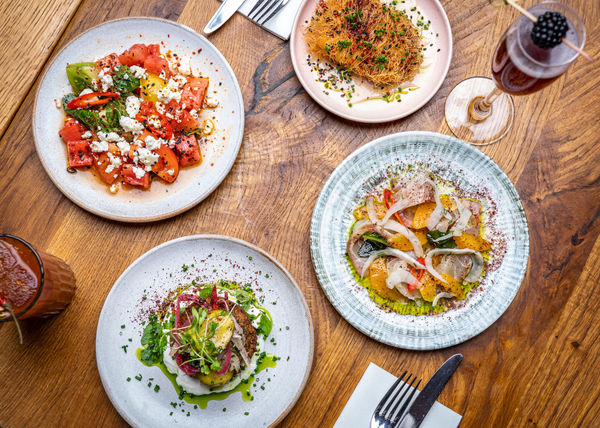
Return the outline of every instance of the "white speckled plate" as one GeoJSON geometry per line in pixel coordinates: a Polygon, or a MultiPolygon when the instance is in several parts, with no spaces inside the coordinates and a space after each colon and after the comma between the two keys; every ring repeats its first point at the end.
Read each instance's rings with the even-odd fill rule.
{"type": "Polygon", "coordinates": [[[244,124],[243,100],[236,77],[223,55],[205,38],[186,26],[168,20],[138,17],[114,20],[89,29],[74,39],[58,53],[47,68],[39,86],[35,101],[33,117],[33,131],[37,151],[42,164],[55,185],[70,199],[81,207],[97,215],[115,220],[130,222],[152,221],[171,217],[192,207],[208,196],[221,182],[229,172],[237,156],[243,136],[244,124]],[[64,67],[69,63],[90,61],[113,52],[120,53],[135,43],[150,44],[164,42],[161,50],[170,49],[191,58],[191,65],[210,78],[209,94],[220,100],[220,105],[214,110],[203,110],[200,120],[213,119],[217,128],[208,143],[200,145],[204,160],[201,165],[182,169],[177,180],[170,185],[158,180],[153,181],[150,190],[122,189],[116,194],[110,194],[107,186],[94,176],[91,171],[79,171],[75,174],[70,174],[66,171],[67,161],[67,149],[58,134],[64,120],[64,112],[56,107],[55,102],[71,91],[64,67]]]}
{"type": "Polygon", "coordinates": [[[527,268],[529,251],[529,235],[525,213],[517,192],[507,176],[487,155],[463,141],[446,135],[429,132],[406,132],[386,136],[368,143],[347,157],[334,171],[322,190],[315,206],[311,222],[310,243],[313,263],[319,282],[330,301],[340,314],[357,329],[377,340],[396,347],[419,350],[439,349],[463,342],[482,332],[499,318],[509,306],[518,291],[527,268]],[[354,221],[352,212],[372,189],[394,175],[394,167],[413,165],[418,162],[437,176],[450,181],[466,192],[478,194],[489,217],[486,221],[486,234],[490,231],[499,243],[497,250],[505,246],[504,254],[499,255],[496,268],[488,270],[479,287],[472,290],[464,304],[437,315],[411,316],[384,311],[370,299],[366,289],[358,285],[352,274],[345,253],[350,228],[354,221]]]}
{"type": "Polygon", "coordinates": [[[296,16],[290,39],[290,54],[296,74],[307,93],[320,105],[332,113],[349,120],[367,123],[380,123],[392,121],[408,116],[423,107],[435,94],[441,86],[447,74],[452,56],[452,35],[449,21],[441,3],[437,0],[408,0],[397,7],[405,7],[409,12],[414,4],[431,23],[430,31],[423,32],[428,39],[424,63],[427,67],[415,77],[412,83],[419,88],[402,96],[402,101],[389,103],[381,99],[356,103],[370,92],[366,85],[356,84],[364,89],[357,91],[364,96],[355,96],[353,106],[349,106],[345,99],[340,93],[325,89],[324,83],[317,81],[317,75],[307,63],[308,51],[303,33],[315,10],[318,0],[305,0],[296,16]]]}
{"type": "Polygon", "coordinates": [[[147,252],[130,265],[117,280],[105,301],[98,323],[96,338],[96,356],[99,373],[107,395],[122,417],[133,427],[232,427],[243,426],[254,427],[271,426],[280,422],[295,404],[304,388],[312,366],[314,341],[311,315],[303,295],[296,282],[285,268],[264,251],[244,241],[217,235],[197,235],[179,238],[162,244],[147,252]],[[264,304],[273,317],[273,329],[266,344],[265,351],[281,357],[276,366],[259,373],[251,390],[254,397],[254,401],[242,401],[241,392],[236,392],[222,401],[209,401],[207,409],[195,408],[185,402],[174,411],[171,402],[182,403],[169,379],[156,367],[147,367],[137,359],[135,351],[139,347],[143,328],[140,322],[147,317],[147,312],[171,290],[195,280],[202,284],[222,279],[251,284],[258,296],[265,296],[264,304]],[[122,345],[128,345],[128,353],[123,352],[122,345]],[[184,273],[182,269],[184,264],[190,266],[184,273]],[[160,386],[159,392],[154,391],[155,384],[160,386]],[[152,377],[152,388],[146,386],[152,377]],[[139,373],[143,381],[134,379],[139,373]]]}

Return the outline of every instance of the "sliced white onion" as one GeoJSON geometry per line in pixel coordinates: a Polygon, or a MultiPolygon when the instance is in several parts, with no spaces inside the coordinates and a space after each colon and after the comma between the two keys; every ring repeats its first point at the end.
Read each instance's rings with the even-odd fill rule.
{"type": "Polygon", "coordinates": [[[355,223],[352,231],[351,240],[354,238],[362,236],[372,225],[369,221],[365,220],[360,220],[355,223]]]}
{"type": "Polygon", "coordinates": [[[369,219],[371,223],[377,223],[378,218],[374,205],[374,197],[372,196],[368,196],[366,200],[366,204],[367,212],[369,219]]]}
{"type": "Polygon", "coordinates": [[[376,258],[383,256],[383,255],[396,257],[401,259],[411,264],[420,269],[425,269],[425,266],[424,266],[411,256],[397,249],[391,248],[388,247],[382,250],[376,251],[371,254],[367,259],[360,274],[363,279],[368,268],[373,262],[376,258]]]}
{"type": "Polygon", "coordinates": [[[454,236],[452,233],[448,233],[448,234],[443,235],[438,238],[434,239],[432,239],[432,241],[437,243],[448,239],[454,236]]]}
{"type": "Polygon", "coordinates": [[[433,307],[437,306],[438,301],[442,298],[449,298],[456,297],[451,293],[445,292],[441,292],[437,294],[436,295],[432,303],[433,307]]]}
{"type": "Polygon", "coordinates": [[[472,215],[471,210],[467,206],[467,204],[463,204],[457,197],[453,197],[458,209],[459,213],[459,218],[453,228],[453,236],[461,236],[472,215]]]}
{"type": "Polygon", "coordinates": [[[439,190],[436,184],[430,179],[426,179],[425,182],[431,185],[434,191],[434,197],[436,205],[434,210],[429,217],[426,225],[429,230],[433,230],[440,220],[443,212],[443,206],[440,199],[439,194],[439,190]]]}
{"type": "Polygon", "coordinates": [[[468,254],[472,254],[472,265],[468,274],[464,280],[468,282],[475,282],[481,274],[483,270],[483,258],[479,252],[471,249],[434,249],[427,254],[425,258],[426,265],[428,272],[443,283],[448,284],[448,283],[433,267],[432,260],[433,256],[444,254],[453,254],[457,255],[468,254]]]}
{"type": "Polygon", "coordinates": [[[395,287],[397,291],[401,293],[402,295],[411,300],[416,301],[420,296],[416,291],[410,292],[409,293],[408,288],[406,284],[402,282],[398,282],[395,287]]]}
{"type": "Polygon", "coordinates": [[[416,284],[417,288],[420,288],[420,283],[417,278],[408,271],[400,268],[393,271],[389,273],[387,280],[386,278],[386,283],[387,287],[391,289],[395,287],[399,283],[416,284]]]}
{"type": "Polygon", "coordinates": [[[398,233],[407,238],[412,245],[415,253],[417,257],[422,257],[424,253],[422,246],[417,236],[409,229],[403,225],[398,222],[393,220],[389,220],[383,227],[388,230],[398,233]]]}
{"type": "Polygon", "coordinates": [[[417,292],[415,288],[411,293],[408,289],[407,284],[414,284],[419,289],[421,285],[417,279],[407,270],[402,266],[407,264],[402,263],[388,263],[389,273],[388,277],[386,280],[386,286],[391,289],[394,288],[404,296],[409,299],[415,301],[420,297],[420,293],[417,292]]]}
{"type": "Polygon", "coordinates": [[[472,258],[473,263],[469,272],[463,281],[470,282],[477,282],[480,278],[484,268],[484,261],[482,256],[479,252],[475,251],[472,258]]]}
{"type": "Polygon", "coordinates": [[[384,218],[379,221],[379,224],[382,225],[386,224],[391,217],[397,212],[399,212],[405,209],[410,206],[410,200],[408,199],[400,199],[392,205],[390,207],[387,211],[384,217],[384,218]]]}

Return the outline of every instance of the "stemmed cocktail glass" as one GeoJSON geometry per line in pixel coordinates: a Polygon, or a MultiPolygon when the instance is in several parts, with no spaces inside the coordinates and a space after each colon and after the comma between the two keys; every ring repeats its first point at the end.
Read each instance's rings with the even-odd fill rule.
{"type": "MultiPolygon", "coordinates": [[[[551,83],[566,71],[571,63],[577,58],[579,53],[563,42],[554,47],[546,49],[536,46],[531,35],[535,23],[522,15],[506,32],[501,38],[492,58],[492,79],[484,77],[473,77],[462,81],[450,92],[445,105],[445,118],[452,132],[458,137],[475,145],[488,145],[496,142],[506,135],[514,120],[515,110],[511,95],[526,95],[538,91],[551,83]]],[[[568,6],[556,1],[542,1],[527,10],[538,19],[548,11],[561,13],[567,20],[568,28],[564,38],[582,50],[586,35],[584,24],[576,12],[568,6]]]]}

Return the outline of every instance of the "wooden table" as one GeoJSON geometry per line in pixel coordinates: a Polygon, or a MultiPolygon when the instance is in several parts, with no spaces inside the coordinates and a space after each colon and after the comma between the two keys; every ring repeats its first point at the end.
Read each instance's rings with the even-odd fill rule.
{"type": "MultiPolygon", "coordinates": [[[[351,327],[329,303],[316,280],[309,253],[309,221],[318,193],[333,169],[352,151],[376,137],[409,129],[449,132],[443,118],[444,101],[452,87],[467,76],[490,74],[490,57],[501,34],[517,15],[510,7],[493,7],[483,0],[443,0],[454,34],[454,57],[448,77],[435,97],[422,109],[406,119],[383,125],[365,126],[338,119],[313,103],[293,74],[288,45],[237,15],[210,39],[228,59],[239,80],[246,107],[245,139],[235,165],[221,186],[200,205],[172,219],[150,224],[123,224],[98,218],[74,205],[50,182],[35,152],[31,124],[33,99],[41,71],[57,51],[81,31],[115,17],[150,15],[175,20],[200,31],[218,6],[217,0],[161,0],[105,2],[86,0],[38,0],[19,2],[1,1],[0,62],[2,68],[0,118],[0,232],[16,234],[69,262],[78,278],[78,293],[68,310],[53,319],[23,322],[26,344],[19,347],[13,324],[0,324],[0,423],[1,427],[126,426],[105,395],[97,372],[94,349],[97,320],[106,295],[121,272],[142,253],[167,240],[188,234],[219,233],[244,239],[265,249],[282,262],[298,280],[309,304],[315,325],[315,354],[313,370],[304,393],[282,425],[293,427],[332,426],[370,361],[396,374],[406,367],[428,378],[449,354],[463,352],[465,360],[438,400],[464,416],[462,426],[599,426],[600,326],[598,319],[600,244],[600,74],[597,64],[580,59],[551,86],[531,96],[515,98],[517,113],[513,129],[500,143],[483,149],[505,170],[522,197],[532,234],[529,271],[514,302],[498,321],[479,336],[450,349],[428,352],[403,351],[375,342],[351,327]]],[[[600,59],[600,3],[588,0],[567,0],[583,16],[588,32],[587,51],[600,59]]]]}

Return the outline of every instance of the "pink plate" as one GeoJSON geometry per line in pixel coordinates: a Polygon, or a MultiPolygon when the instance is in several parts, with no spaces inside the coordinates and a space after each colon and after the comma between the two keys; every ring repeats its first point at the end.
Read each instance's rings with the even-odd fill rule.
{"type": "MultiPolygon", "coordinates": [[[[290,50],[294,68],[300,82],[311,97],[325,109],[345,119],[367,123],[381,123],[396,120],[410,115],[427,103],[440,88],[447,74],[450,65],[452,54],[452,37],[450,25],[446,13],[438,0],[418,0],[418,9],[426,19],[431,21],[430,28],[426,35],[429,39],[425,53],[424,68],[412,82],[418,88],[401,95],[401,102],[388,102],[381,99],[374,99],[363,102],[355,102],[361,99],[356,96],[351,108],[341,94],[330,91],[328,95],[323,83],[318,81],[315,73],[307,62],[308,52],[303,33],[316,7],[318,0],[305,0],[296,16],[291,35],[290,50]]],[[[416,0],[407,0],[403,5],[409,12],[416,0]]],[[[362,93],[367,93],[369,89],[365,87],[362,93]]]]}

